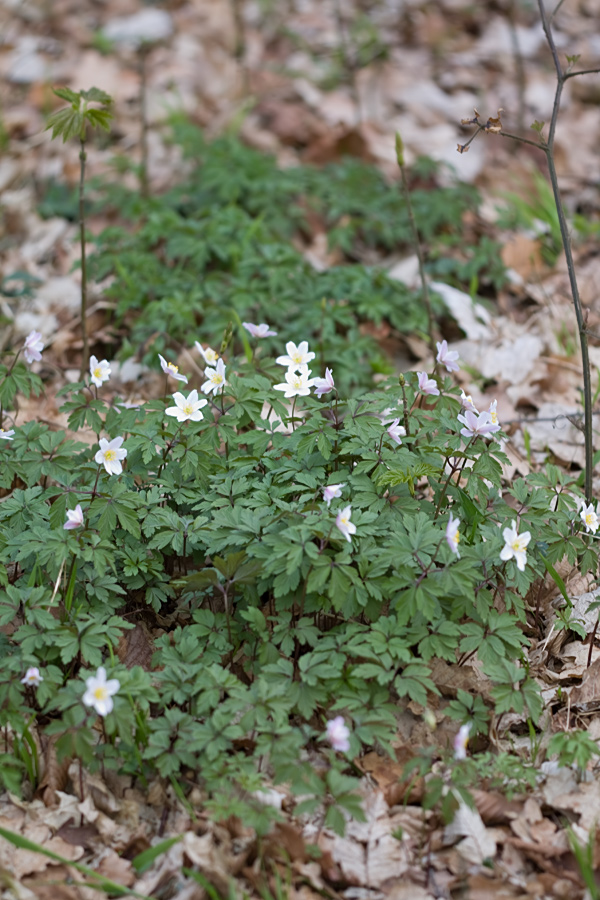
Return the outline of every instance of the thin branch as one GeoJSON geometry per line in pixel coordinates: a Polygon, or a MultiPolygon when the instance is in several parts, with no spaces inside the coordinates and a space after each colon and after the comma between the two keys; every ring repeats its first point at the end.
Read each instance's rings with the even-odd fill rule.
{"type": "Polygon", "coordinates": [[[544,144],[534,141],[503,131],[499,131],[500,136],[509,138],[518,142],[530,145],[538,149],[545,150],[544,144]]]}
{"type": "Polygon", "coordinates": [[[596,74],[600,73],[600,67],[594,68],[565,73],[563,77],[565,81],[570,78],[575,77],[581,75],[592,74],[596,74]]]}
{"type": "MultiPolygon", "coordinates": [[[[549,48],[550,48],[557,75],[557,84],[549,130],[549,134],[547,143],[550,148],[553,146],[555,131],[564,81],[564,73],[561,65],[556,46],[544,5],[544,0],[538,0],[538,4],[543,28],[549,48]]],[[[559,3],[553,15],[557,12],[560,5],[559,3]]]]}

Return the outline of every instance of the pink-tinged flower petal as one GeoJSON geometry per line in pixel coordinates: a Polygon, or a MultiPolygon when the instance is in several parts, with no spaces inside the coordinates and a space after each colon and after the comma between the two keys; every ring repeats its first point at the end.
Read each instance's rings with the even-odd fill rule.
{"type": "Polygon", "coordinates": [[[439,363],[444,365],[449,373],[460,370],[457,362],[459,355],[457,351],[449,351],[447,341],[445,340],[436,344],[438,352],[436,358],[439,363]]]}
{"type": "Polygon", "coordinates": [[[178,367],[173,363],[169,362],[160,354],[158,354],[162,371],[167,375],[169,375],[175,379],[186,384],[188,383],[188,378],[179,372],[178,367]]]}
{"type": "Polygon", "coordinates": [[[25,339],[23,350],[26,361],[30,364],[35,361],[39,361],[42,359],[41,352],[44,348],[44,344],[42,339],[42,335],[39,331],[32,330],[25,339]]]}
{"type": "Polygon", "coordinates": [[[24,677],[21,679],[21,683],[27,686],[36,687],[44,680],[37,667],[31,667],[27,669],[24,677]]]}
{"type": "Polygon", "coordinates": [[[348,728],[345,724],[344,718],[341,715],[327,722],[326,731],[326,736],[334,750],[338,752],[347,752],[350,748],[350,744],[349,739],[350,733],[348,728]]]}
{"type": "Polygon", "coordinates": [[[331,369],[326,368],[325,377],[323,378],[314,378],[315,395],[320,399],[323,395],[335,390],[335,385],[331,369]]]}
{"type": "Polygon", "coordinates": [[[439,395],[440,393],[435,380],[429,378],[426,372],[417,372],[419,390],[425,394],[430,395],[439,395]]]}
{"type": "Polygon", "coordinates": [[[66,510],[67,520],[63,527],[66,530],[75,529],[84,526],[84,516],[82,508],[80,504],[77,504],[73,510],[66,510]]]}
{"type": "Polygon", "coordinates": [[[323,500],[326,501],[328,508],[333,499],[341,497],[342,493],[342,489],[345,485],[345,483],[340,483],[338,484],[333,484],[325,486],[323,490],[323,500]]]}
{"type": "Polygon", "coordinates": [[[254,338],[264,338],[270,336],[276,336],[277,332],[270,329],[267,323],[262,323],[257,325],[247,322],[243,322],[242,325],[254,338]]]}

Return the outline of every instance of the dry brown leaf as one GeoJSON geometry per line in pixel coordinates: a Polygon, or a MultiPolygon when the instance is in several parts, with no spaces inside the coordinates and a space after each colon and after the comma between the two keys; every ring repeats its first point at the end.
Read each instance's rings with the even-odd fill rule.
{"type": "Polygon", "coordinates": [[[523,802],[516,800],[509,801],[505,796],[498,792],[478,790],[474,789],[471,792],[478,811],[485,825],[493,825],[508,824],[516,817],[523,807],[523,802]]]}
{"type": "Polygon", "coordinates": [[[138,665],[142,667],[145,671],[150,671],[151,667],[151,662],[154,651],[152,639],[143,623],[137,622],[133,629],[126,631],[122,634],[117,647],[117,654],[121,662],[128,668],[138,665]]]}

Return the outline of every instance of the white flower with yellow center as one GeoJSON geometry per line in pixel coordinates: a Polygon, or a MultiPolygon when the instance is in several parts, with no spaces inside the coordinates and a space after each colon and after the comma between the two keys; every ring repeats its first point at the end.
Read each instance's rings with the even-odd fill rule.
{"type": "Polygon", "coordinates": [[[121,435],[110,442],[102,437],[99,442],[100,448],[95,455],[95,462],[99,465],[103,465],[109,475],[120,475],[123,470],[121,461],[127,457],[127,450],[121,448],[124,438],[121,435]]]}
{"type": "Polygon", "coordinates": [[[204,372],[206,379],[202,386],[203,393],[208,394],[212,392],[215,394],[223,390],[227,383],[225,376],[225,372],[226,368],[222,359],[219,359],[215,368],[206,368],[204,372]]]}
{"type": "Polygon", "coordinates": [[[203,358],[206,365],[211,366],[215,366],[219,357],[217,353],[209,347],[203,348],[201,344],[197,341],[195,341],[195,345],[197,349],[203,358]]]}
{"type": "Polygon", "coordinates": [[[501,549],[500,557],[504,562],[514,558],[520,571],[524,571],[527,560],[527,555],[526,550],[531,538],[531,533],[527,531],[519,535],[517,527],[513,525],[504,529],[502,534],[506,545],[501,549]]]}
{"type": "Polygon", "coordinates": [[[580,513],[580,517],[585,527],[587,532],[595,534],[598,529],[599,525],[598,517],[594,509],[592,504],[587,505],[583,502],[580,513]]]}
{"type": "Polygon", "coordinates": [[[15,430],[13,429],[6,431],[0,427],[0,440],[7,440],[12,441],[14,438],[15,430]]]}
{"type": "Polygon", "coordinates": [[[291,341],[286,344],[287,355],[280,356],[275,360],[278,364],[286,366],[293,371],[299,370],[310,362],[315,358],[315,352],[308,352],[308,341],[302,341],[297,345],[291,341]]]}
{"type": "Polygon", "coordinates": [[[186,384],[188,383],[187,377],[179,373],[179,368],[173,363],[165,361],[167,360],[160,354],[158,354],[162,371],[167,375],[169,375],[175,379],[186,384]]]}
{"type": "Polygon", "coordinates": [[[311,370],[304,364],[297,373],[293,367],[288,368],[285,377],[285,382],[274,385],[274,389],[280,391],[284,391],[284,397],[288,399],[299,396],[306,396],[310,394],[310,390],[316,379],[310,378],[311,370]]]}
{"type": "Polygon", "coordinates": [[[459,518],[454,518],[452,513],[450,511],[449,519],[446,530],[446,539],[449,546],[453,553],[460,559],[460,555],[458,547],[460,539],[460,534],[459,530],[460,522],[459,518]]]}
{"type": "Polygon", "coordinates": [[[199,421],[204,418],[201,409],[209,403],[205,398],[200,399],[197,390],[192,390],[187,398],[182,393],[177,392],[172,395],[176,405],[167,409],[165,414],[176,418],[178,422],[191,421],[199,421]]]}
{"type": "Polygon", "coordinates": [[[27,686],[33,687],[37,687],[44,680],[37,667],[31,667],[27,669],[24,677],[21,679],[21,683],[27,686]]]}
{"type": "Polygon", "coordinates": [[[336,525],[348,542],[351,542],[351,535],[356,534],[356,526],[350,521],[351,511],[351,506],[347,506],[339,512],[336,518],[336,525]]]}
{"type": "Polygon", "coordinates": [[[96,676],[92,676],[86,679],[86,691],[82,699],[84,705],[93,707],[98,715],[105,716],[112,711],[114,704],[112,697],[117,693],[120,687],[120,682],[116,679],[107,680],[105,667],[99,666],[96,676]]]}
{"type": "Polygon", "coordinates": [[[89,365],[90,369],[90,375],[92,383],[97,387],[101,387],[104,381],[106,381],[110,378],[111,370],[110,365],[106,359],[99,361],[95,356],[91,356],[89,365]]]}

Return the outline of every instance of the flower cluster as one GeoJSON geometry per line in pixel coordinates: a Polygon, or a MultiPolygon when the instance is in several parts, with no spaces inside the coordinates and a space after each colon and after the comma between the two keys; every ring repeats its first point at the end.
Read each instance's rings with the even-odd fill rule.
{"type": "Polygon", "coordinates": [[[309,396],[311,388],[315,387],[315,396],[320,399],[323,395],[335,390],[335,384],[331,368],[326,368],[324,378],[311,377],[311,371],[307,365],[315,358],[315,353],[308,350],[308,341],[302,341],[297,345],[291,341],[286,344],[287,354],[277,357],[276,362],[281,365],[288,366],[284,382],[274,385],[274,390],[283,391],[286,399],[302,396],[309,396]]]}

